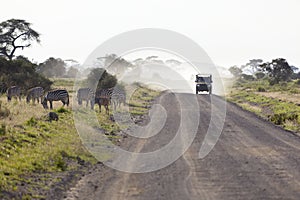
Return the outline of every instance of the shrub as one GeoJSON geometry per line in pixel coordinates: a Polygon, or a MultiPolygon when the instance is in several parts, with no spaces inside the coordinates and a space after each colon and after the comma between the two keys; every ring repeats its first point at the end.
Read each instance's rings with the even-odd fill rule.
{"type": "Polygon", "coordinates": [[[266,76],[265,73],[261,72],[257,72],[255,75],[256,78],[258,79],[262,79],[266,76]]]}
{"type": "Polygon", "coordinates": [[[278,125],[283,125],[285,123],[286,119],[287,118],[286,113],[281,113],[279,114],[274,114],[273,117],[272,115],[270,120],[275,124],[278,125]]]}
{"type": "Polygon", "coordinates": [[[3,118],[1,119],[8,117],[10,114],[10,110],[8,108],[4,107],[2,107],[2,101],[0,101],[0,119],[3,118]]]}
{"type": "Polygon", "coordinates": [[[300,79],[298,79],[295,83],[295,84],[300,85],[300,79]]]}
{"type": "Polygon", "coordinates": [[[36,126],[37,124],[37,120],[33,117],[31,117],[26,123],[26,125],[31,126],[36,126]]]}
{"type": "Polygon", "coordinates": [[[265,88],[261,87],[258,87],[257,91],[260,92],[266,92],[265,88]]]}
{"type": "Polygon", "coordinates": [[[5,135],[6,133],[6,125],[5,124],[1,124],[0,131],[0,135],[5,135]]]}
{"type": "Polygon", "coordinates": [[[71,112],[63,107],[60,108],[56,110],[58,111],[56,112],[61,113],[67,113],[71,112]]]}
{"type": "Polygon", "coordinates": [[[4,83],[8,83],[8,85],[3,85],[3,83],[0,89],[3,90],[8,87],[14,85],[16,85],[21,86],[22,92],[24,92],[28,89],[36,86],[40,86],[44,88],[45,90],[49,90],[53,82],[41,75],[36,72],[36,69],[37,65],[25,59],[18,59],[18,58],[11,61],[9,61],[4,58],[0,58],[0,82],[4,83]]]}
{"type": "Polygon", "coordinates": [[[299,116],[298,115],[297,113],[289,113],[291,114],[285,113],[278,113],[280,114],[275,114],[272,116],[271,116],[270,120],[277,125],[282,125],[287,121],[285,120],[293,121],[297,121],[299,116]]]}

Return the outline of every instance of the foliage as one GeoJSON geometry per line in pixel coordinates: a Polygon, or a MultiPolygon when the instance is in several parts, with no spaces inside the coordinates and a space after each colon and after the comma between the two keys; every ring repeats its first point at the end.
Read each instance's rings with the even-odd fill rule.
{"type": "Polygon", "coordinates": [[[56,112],[61,113],[70,113],[70,111],[63,107],[60,108],[56,110],[58,111],[56,112]]]}
{"type": "Polygon", "coordinates": [[[107,54],[106,56],[97,58],[99,66],[100,67],[102,67],[106,69],[108,73],[118,76],[120,76],[124,74],[127,69],[133,67],[133,64],[130,62],[121,57],[119,57],[115,54],[107,54]]]}
{"type": "Polygon", "coordinates": [[[233,66],[229,68],[229,72],[235,77],[240,77],[242,74],[242,70],[236,66],[233,66]]]}
{"type": "MultiPolygon", "coordinates": [[[[75,169],[76,165],[79,159],[95,163],[95,160],[83,146],[75,128],[73,120],[73,116],[71,112],[60,113],[61,120],[56,123],[51,123],[51,124],[42,118],[31,117],[31,118],[22,124],[16,124],[10,128],[4,124],[0,127],[0,137],[1,141],[0,146],[1,150],[0,155],[0,191],[10,191],[15,190],[15,186],[20,185],[20,182],[27,182],[23,177],[28,178],[28,175],[33,174],[37,176],[44,174],[40,172],[45,172],[49,175],[48,179],[53,183],[53,178],[51,177],[51,173],[75,169]]],[[[28,183],[32,187],[46,187],[42,185],[33,185],[36,183],[28,183]]],[[[27,191],[30,196],[34,195],[31,190],[27,191]]],[[[31,105],[26,105],[24,106],[28,107],[31,105]]]]}
{"type": "Polygon", "coordinates": [[[61,59],[60,58],[56,58],[50,57],[44,62],[40,64],[39,65],[37,68],[37,72],[44,75],[45,77],[52,78],[63,77],[66,73],[66,66],[65,62],[61,59]]]}
{"type": "Polygon", "coordinates": [[[24,57],[20,56],[15,59],[11,61],[4,59],[6,58],[0,57],[0,82],[4,84],[6,88],[10,86],[16,85],[20,86],[23,91],[23,92],[30,88],[34,87],[39,86],[43,87],[46,90],[50,89],[50,87],[52,83],[52,81],[37,73],[36,74],[36,69],[37,65],[32,63],[27,59],[24,57]]]}
{"type": "Polygon", "coordinates": [[[266,89],[262,87],[258,87],[257,91],[260,92],[266,92],[266,89]]]}
{"type": "Polygon", "coordinates": [[[246,68],[249,70],[247,70],[250,74],[254,75],[256,72],[260,70],[260,64],[264,61],[260,59],[253,59],[248,61],[250,62],[240,68],[244,69],[246,68]]]}
{"type": "Polygon", "coordinates": [[[0,101],[0,119],[2,119],[8,117],[10,114],[10,110],[7,108],[3,106],[2,105],[2,101],[0,101]]]}
{"type": "Polygon", "coordinates": [[[108,73],[105,69],[101,68],[93,68],[88,76],[87,81],[88,87],[95,89],[102,89],[114,87],[117,83],[117,81],[116,77],[108,73]]]}
{"type": "Polygon", "coordinates": [[[266,76],[265,73],[261,72],[256,72],[255,75],[256,79],[262,79],[266,76]]]}
{"type": "Polygon", "coordinates": [[[66,75],[66,77],[71,78],[76,78],[76,77],[79,72],[80,71],[76,68],[72,66],[67,70],[66,75]]]}
{"type": "Polygon", "coordinates": [[[289,130],[296,131],[300,131],[300,107],[295,103],[289,101],[288,99],[286,100],[279,99],[266,96],[263,94],[258,94],[257,91],[262,92],[266,91],[271,92],[279,92],[283,95],[289,96],[299,92],[299,87],[296,83],[290,82],[281,84],[277,84],[272,86],[269,85],[267,80],[260,81],[254,81],[242,83],[239,83],[238,88],[236,85],[234,90],[229,94],[228,100],[233,102],[252,112],[254,112],[260,116],[274,123],[275,124],[280,125],[289,130]],[[256,109],[252,110],[254,106],[256,109]]]}
{"type": "Polygon", "coordinates": [[[273,85],[278,83],[281,81],[288,81],[290,80],[293,73],[294,73],[291,67],[286,60],[282,58],[277,58],[279,59],[273,59],[271,63],[265,63],[261,64],[262,69],[267,72],[270,78],[270,84],[273,85]]]}
{"type": "Polygon", "coordinates": [[[16,19],[11,19],[0,23],[0,57],[1,55],[10,60],[12,60],[15,54],[16,50],[21,48],[22,50],[30,46],[32,42],[40,42],[39,36],[41,35],[31,28],[31,24],[25,21],[26,20],[16,19]]]}
{"type": "Polygon", "coordinates": [[[241,78],[248,81],[253,81],[254,79],[255,78],[251,75],[245,74],[241,74],[241,78]]]}

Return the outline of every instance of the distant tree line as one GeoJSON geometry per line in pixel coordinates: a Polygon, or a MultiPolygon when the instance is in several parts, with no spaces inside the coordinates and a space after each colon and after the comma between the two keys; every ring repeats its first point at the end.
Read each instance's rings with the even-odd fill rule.
{"type": "Polygon", "coordinates": [[[39,64],[37,68],[37,72],[43,75],[48,78],[75,78],[76,76],[79,72],[78,68],[71,66],[68,69],[66,62],[60,58],[55,58],[51,57],[44,61],[44,62],[39,64]]]}
{"type": "Polygon", "coordinates": [[[254,81],[254,80],[267,79],[270,85],[278,84],[278,83],[282,82],[286,82],[290,81],[294,79],[300,79],[300,72],[295,72],[299,69],[297,67],[289,65],[289,63],[283,58],[276,58],[278,59],[274,59],[270,62],[263,62],[263,60],[259,59],[254,59],[250,60],[247,64],[240,66],[242,67],[234,66],[230,67],[229,70],[233,76],[241,80],[254,81]]]}

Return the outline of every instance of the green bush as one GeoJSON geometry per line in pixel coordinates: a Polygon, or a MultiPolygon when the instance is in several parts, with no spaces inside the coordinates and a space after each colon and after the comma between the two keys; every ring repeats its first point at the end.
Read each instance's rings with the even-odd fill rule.
{"type": "Polygon", "coordinates": [[[0,106],[0,119],[3,118],[1,119],[8,117],[10,114],[10,110],[8,108],[0,106]]]}
{"type": "Polygon", "coordinates": [[[298,119],[298,114],[296,113],[290,113],[292,114],[284,113],[278,113],[280,114],[275,114],[272,116],[271,116],[270,120],[277,125],[284,125],[284,124],[287,120],[292,121],[297,121],[298,119]]]}
{"type": "Polygon", "coordinates": [[[56,110],[58,113],[67,113],[71,112],[63,107],[60,108],[56,110]]]}
{"type": "Polygon", "coordinates": [[[31,126],[36,126],[37,124],[37,120],[33,117],[31,117],[26,123],[26,125],[31,126]]]}
{"type": "Polygon", "coordinates": [[[5,135],[6,133],[6,125],[5,124],[1,124],[0,131],[0,135],[5,135]]]}
{"type": "Polygon", "coordinates": [[[40,86],[44,88],[45,90],[49,90],[53,82],[41,75],[36,72],[36,69],[37,65],[24,58],[18,58],[11,61],[4,59],[6,58],[0,57],[0,82],[8,84],[4,87],[8,87],[13,85],[17,85],[21,87],[22,91],[24,95],[28,89],[33,87],[40,86]]]}
{"type": "Polygon", "coordinates": [[[295,83],[295,84],[300,85],[300,79],[298,79],[295,83]]]}
{"type": "Polygon", "coordinates": [[[260,92],[266,92],[265,88],[261,87],[258,87],[257,91],[260,92]]]}

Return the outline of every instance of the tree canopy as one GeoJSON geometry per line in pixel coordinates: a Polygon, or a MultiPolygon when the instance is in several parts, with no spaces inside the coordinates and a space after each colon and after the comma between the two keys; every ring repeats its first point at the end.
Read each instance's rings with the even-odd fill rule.
{"type": "Polygon", "coordinates": [[[62,59],[58,58],[49,57],[45,62],[44,62],[40,64],[39,65],[37,68],[37,72],[44,75],[45,76],[49,78],[59,77],[63,77],[66,73],[66,64],[62,59]]]}
{"type": "Polygon", "coordinates": [[[51,86],[52,82],[43,76],[42,76],[36,72],[37,65],[33,63],[30,62],[26,57],[22,56],[18,56],[17,58],[11,61],[8,60],[0,57],[0,90],[5,92],[5,88],[15,85],[20,86],[23,91],[33,87],[40,86],[44,88],[45,90],[49,90],[51,86]]]}
{"type": "Polygon", "coordinates": [[[229,68],[229,72],[235,77],[240,77],[242,73],[242,71],[239,67],[235,66],[233,66],[229,68]]]}
{"type": "Polygon", "coordinates": [[[264,63],[260,65],[261,68],[266,72],[267,72],[270,78],[270,84],[276,84],[280,82],[281,81],[289,81],[294,73],[291,67],[285,59],[281,58],[276,58],[278,59],[273,59],[272,62],[268,63],[264,63]]]}
{"type": "Polygon", "coordinates": [[[15,55],[16,50],[19,49],[23,49],[31,46],[32,42],[40,42],[40,34],[31,28],[31,24],[30,23],[20,19],[11,19],[0,23],[0,56],[3,56],[10,60],[12,60],[15,55]]]}
{"type": "Polygon", "coordinates": [[[95,89],[101,89],[110,88],[114,87],[117,83],[117,78],[114,76],[108,73],[105,69],[101,68],[96,68],[92,69],[88,76],[87,81],[87,82],[88,87],[95,89]]]}

